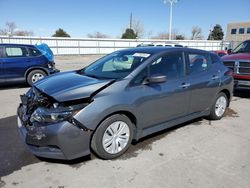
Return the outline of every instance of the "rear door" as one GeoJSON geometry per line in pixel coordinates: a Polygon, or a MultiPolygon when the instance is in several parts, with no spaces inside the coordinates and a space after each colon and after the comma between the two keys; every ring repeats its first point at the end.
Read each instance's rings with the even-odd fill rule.
{"type": "Polygon", "coordinates": [[[188,85],[188,81],[186,77],[184,55],[182,51],[177,52],[171,52],[159,57],[152,62],[148,67],[135,77],[133,84],[136,85],[132,87],[130,91],[133,96],[139,95],[138,99],[136,102],[137,108],[141,113],[143,118],[142,122],[142,128],[146,128],[178,118],[186,115],[188,112],[190,92],[188,85]],[[160,75],[164,75],[167,77],[167,81],[163,83],[147,84],[141,84],[148,73],[149,76],[160,75]]]}
{"type": "Polygon", "coordinates": [[[27,48],[23,46],[17,46],[5,46],[4,50],[3,67],[3,68],[5,79],[10,80],[15,80],[24,79],[25,72],[28,68],[30,63],[31,63],[31,60],[29,56],[27,48]]]}
{"type": "Polygon", "coordinates": [[[211,59],[209,54],[204,52],[197,52],[193,51],[191,52],[186,52],[186,57],[188,64],[189,76],[191,92],[191,97],[190,104],[189,113],[194,113],[203,111],[209,109],[214,99],[214,98],[218,91],[220,83],[220,75],[219,70],[216,70],[215,65],[211,63],[211,59]]]}

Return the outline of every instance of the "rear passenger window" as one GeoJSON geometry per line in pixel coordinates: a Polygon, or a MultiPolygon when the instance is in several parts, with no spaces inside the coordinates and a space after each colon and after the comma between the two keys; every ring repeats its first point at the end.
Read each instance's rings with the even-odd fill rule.
{"type": "Polygon", "coordinates": [[[212,63],[221,63],[221,61],[220,57],[215,54],[211,54],[211,59],[212,63]]]}
{"type": "Polygon", "coordinates": [[[28,48],[29,52],[29,55],[32,56],[40,56],[41,54],[42,53],[38,50],[34,48],[28,48]]]}
{"type": "Polygon", "coordinates": [[[179,78],[185,75],[185,67],[182,54],[181,52],[176,52],[178,53],[171,53],[167,55],[161,57],[156,60],[151,64],[150,69],[150,75],[166,75],[168,80],[173,79],[179,78]]]}
{"type": "Polygon", "coordinates": [[[192,53],[188,54],[189,64],[189,69],[191,74],[201,72],[207,70],[210,66],[210,61],[207,54],[197,53],[193,53],[191,54],[192,53]]]}
{"type": "Polygon", "coordinates": [[[27,51],[25,47],[7,47],[5,48],[6,52],[6,56],[9,57],[27,57],[28,55],[27,51]]]}

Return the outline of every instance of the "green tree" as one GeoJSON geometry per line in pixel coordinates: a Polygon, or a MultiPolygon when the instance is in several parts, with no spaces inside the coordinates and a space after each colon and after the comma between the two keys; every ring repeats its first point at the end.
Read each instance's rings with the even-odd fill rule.
{"type": "Polygon", "coordinates": [[[224,34],[222,27],[218,24],[216,24],[213,29],[210,33],[208,37],[208,40],[223,40],[224,34]]]}
{"type": "Polygon", "coordinates": [[[133,29],[127,28],[125,32],[123,33],[121,38],[124,39],[136,39],[137,38],[137,34],[135,33],[133,29]]]}
{"type": "Polygon", "coordinates": [[[51,36],[53,37],[70,37],[70,36],[67,32],[60,28],[54,32],[56,33],[51,36]]]}
{"type": "Polygon", "coordinates": [[[185,38],[185,36],[181,35],[176,35],[175,39],[176,37],[176,40],[184,40],[185,38]]]}

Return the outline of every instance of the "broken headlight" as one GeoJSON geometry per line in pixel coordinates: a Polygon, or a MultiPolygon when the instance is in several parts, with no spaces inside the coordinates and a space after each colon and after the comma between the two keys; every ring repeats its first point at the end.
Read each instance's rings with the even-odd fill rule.
{"type": "Polygon", "coordinates": [[[70,121],[76,113],[77,113],[87,105],[88,104],[84,104],[82,105],[78,105],[67,107],[58,107],[55,105],[57,107],[51,108],[38,107],[32,114],[30,118],[30,122],[49,123],[56,123],[64,121],[70,121]]]}

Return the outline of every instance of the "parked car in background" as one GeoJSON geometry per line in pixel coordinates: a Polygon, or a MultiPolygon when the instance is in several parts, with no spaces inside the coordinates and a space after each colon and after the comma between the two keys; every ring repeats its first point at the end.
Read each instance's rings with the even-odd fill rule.
{"type": "Polygon", "coordinates": [[[227,51],[225,50],[215,50],[210,52],[216,53],[219,57],[224,57],[222,56],[227,55],[227,51]]]}
{"type": "Polygon", "coordinates": [[[48,75],[58,72],[60,71],[55,68],[55,65],[52,52],[46,44],[36,45],[12,44],[0,44],[0,84],[4,84],[13,82],[16,83],[21,82],[25,82],[31,85],[48,75]]]}
{"type": "Polygon", "coordinates": [[[177,43],[142,43],[136,46],[139,47],[148,47],[153,46],[162,47],[160,46],[165,47],[182,47],[184,46],[177,43]]]}
{"type": "Polygon", "coordinates": [[[235,84],[235,88],[246,88],[250,89],[250,40],[247,40],[238,45],[234,50],[229,49],[228,51],[228,55],[222,57],[222,60],[224,64],[232,70],[233,70],[233,75],[235,84]]]}
{"type": "Polygon", "coordinates": [[[37,82],[26,94],[21,96],[21,103],[18,109],[18,124],[21,135],[29,148],[34,154],[41,157],[63,159],[73,159],[90,154],[90,148],[100,157],[104,159],[112,159],[121,155],[127,150],[132,140],[137,140],[153,133],[199,117],[206,117],[213,120],[218,120],[222,118],[230,102],[232,96],[233,84],[232,71],[223,65],[220,58],[215,54],[206,51],[184,48],[142,47],[127,49],[115,52],[100,59],[85,68],[75,71],[60,73],[51,76],[37,82]]]}

